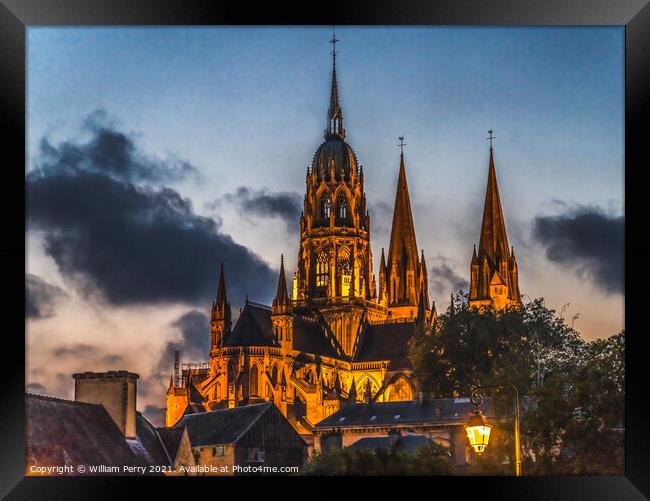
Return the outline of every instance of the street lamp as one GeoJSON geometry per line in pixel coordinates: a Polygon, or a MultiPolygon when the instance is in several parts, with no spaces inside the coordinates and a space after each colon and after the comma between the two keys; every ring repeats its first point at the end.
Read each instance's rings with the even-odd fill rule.
{"type": "Polygon", "coordinates": [[[492,427],[487,422],[477,406],[477,408],[473,415],[468,422],[466,426],[466,430],[469,442],[474,451],[479,455],[483,453],[489,442],[490,432],[492,427]]]}
{"type": "Polygon", "coordinates": [[[480,411],[479,407],[484,397],[478,391],[492,389],[497,391],[502,390],[512,390],[515,399],[514,418],[515,452],[515,472],[516,476],[521,476],[520,435],[519,410],[519,398],[517,388],[513,385],[504,386],[498,385],[496,386],[480,386],[475,388],[471,394],[471,400],[476,406],[476,410],[467,423],[466,430],[469,442],[473,449],[478,454],[483,453],[488,444],[491,428],[480,411]]]}

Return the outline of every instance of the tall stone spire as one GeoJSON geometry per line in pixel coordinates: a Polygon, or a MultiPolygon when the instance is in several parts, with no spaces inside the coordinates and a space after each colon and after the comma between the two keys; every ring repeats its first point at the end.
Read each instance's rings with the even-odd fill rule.
{"type": "Polygon", "coordinates": [[[275,298],[274,297],[272,308],[274,314],[278,314],[289,313],[291,309],[290,299],[288,294],[284,266],[283,254],[281,257],[281,265],[279,275],[278,286],[275,298]]]}
{"type": "Polygon", "coordinates": [[[331,88],[330,103],[328,111],[327,124],[325,131],[325,137],[326,139],[332,136],[337,136],[344,140],[345,136],[345,130],[343,127],[343,115],[340,101],[336,70],[336,44],[338,41],[335,36],[335,32],[333,31],[332,39],[330,41],[333,47],[331,52],[332,56],[332,67],[331,88]]]}
{"type": "Polygon", "coordinates": [[[387,264],[388,296],[389,306],[405,305],[412,306],[417,308],[419,296],[419,260],[405,167],[403,151],[400,155],[400,163],[399,172],[387,264]]]}
{"type": "Polygon", "coordinates": [[[492,143],[493,136],[490,129],[490,143],[488,175],[478,251],[474,250],[470,266],[470,291],[469,302],[470,306],[490,305],[498,309],[502,309],[511,302],[520,302],[516,262],[511,255],[511,249],[508,243],[506,228],[498,187],[492,143]]]}
{"type": "Polygon", "coordinates": [[[226,335],[230,332],[231,324],[231,309],[230,304],[227,298],[224,271],[223,262],[220,263],[220,273],[216,297],[212,304],[210,321],[211,325],[211,347],[217,347],[221,346],[226,335]]]}
{"type": "Polygon", "coordinates": [[[509,259],[509,248],[504,217],[501,204],[494,162],[493,148],[490,146],[490,151],[488,177],[479,245],[479,253],[483,252],[495,264],[502,259],[509,259]]]}
{"type": "Polygon", "coordinates": [[[292,350],[293,344],[293,320],[291,304],[288,294],[284,266],[284,259],[282,254],[279,276],[277,292],[272,304],[271,317],[272,326],[276,339],[285,355],[292,350]]]}

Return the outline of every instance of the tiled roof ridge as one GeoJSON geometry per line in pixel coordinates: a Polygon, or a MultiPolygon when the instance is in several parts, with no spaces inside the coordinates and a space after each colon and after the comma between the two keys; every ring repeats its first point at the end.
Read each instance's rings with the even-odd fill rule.
{"type": "Polygon", "coordinates": [[[103,405],[73,400],[64,399],[59,397],[55,397],[46,395],[31,394],[26,392],[25,395],[27,397],[32,397],[41,400],[56,402],[81,406],[99,407],[103,408],[103,405]]]}
{"type": "Polygon", "coordinates": [[[218,409],[204,412],[200,413],[188,414],[182,417],[183,419],[194,418],[198,416],[210,415],[216,413],[222,413],[235,410],[249,408],[254,407],[269,406],[274,404],[271,402],[263,402],[255,404],[249,404],[244,406],[240,406],[226,409],[218,409]]]}

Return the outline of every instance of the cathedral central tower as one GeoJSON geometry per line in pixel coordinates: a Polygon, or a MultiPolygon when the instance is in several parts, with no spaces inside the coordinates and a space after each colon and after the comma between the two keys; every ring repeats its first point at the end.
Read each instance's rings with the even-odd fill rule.
{"type": "MultiPolygon", "coordinates": [[[[342,349],[349,357],[352,353],[363,310],[376,297],[376,287],[372,269],[372,256],[370,242],[370,217],[367,211],[363,171],[351,146],[347,143],[337,78],[336,51],[333,49],[330,99],[323,142],[316,151],[306,174],[306,192],[303,211],[300,221],[300,246],[292,291],[292,299],[296,306],[317,307],[327,320],[342,349]],[[347,314],[338,310],[345,305],[347,314]],[[358,311],[349,306],[359,305],[358,311]]],[[[337,40],[333,38],[330,42],[335,46],[337,40]]]]}

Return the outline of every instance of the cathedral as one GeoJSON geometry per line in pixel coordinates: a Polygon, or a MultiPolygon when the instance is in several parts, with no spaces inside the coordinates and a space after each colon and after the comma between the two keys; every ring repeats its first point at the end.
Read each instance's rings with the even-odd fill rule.
{"type": "MultiPolygon", "coordinates": [[[[364,171],[346,138],[336,70],[336,50],[333,49],[330,99],[323,142],[317,149],[306,173],[306,192],[301,216],[297,266],[288,287],[282,256],[275,298],[270,307],[247,300],[233,326],[225,272],[222,262],[215,300],[210,308],[210,363],[187,364],[171,378],[167,394],[166,425],[171,427],[186,414],[272,401],[302,436],[310,436],[315,425],[350,402],[380,402],[414,400],[417,386],[413,378],[408,356],[408,343],[418,329],[436,324],[436,304],[429,299],[427,269],[423,251],[418,249],[411,207],[404,154],[400,152],[392,226],[387,256],[382,248],[378,275],[373,272],[371,242],[371,219],[364,190],[364,171]]],[[[502,309],[519,301],[518,271],[513,249],[509,249],[491,145],[485,203],[478,252],[475,246],[470,267],[469,307],[502,309]]]]}

